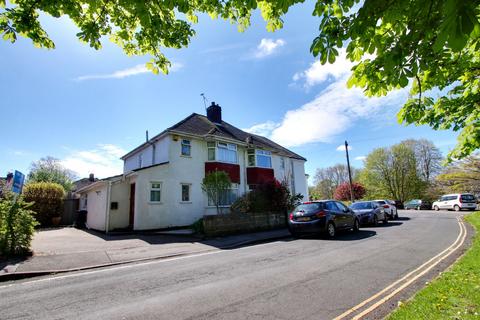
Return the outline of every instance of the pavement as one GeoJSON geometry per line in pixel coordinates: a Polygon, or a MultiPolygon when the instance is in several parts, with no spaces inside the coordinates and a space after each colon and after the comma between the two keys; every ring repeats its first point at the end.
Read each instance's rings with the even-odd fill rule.
{"type": "Polygon", "coordinates": [[[32,244],[33,255],[22,261],[15,260],[0,266],[0,281],[49,274],[96,268],[148,260],[166,258],[232,248],[249,244],[278,239],[290,236],[288,229],[281,229],[222,237],[214,238],[206,240],[196,237],[186,230],[132,234],[106,234],[88,230],[81,230],[73,228],[61,228],[36,232],[32,244]]]}
{"type": "MultiPolygon", "coordinates": [[[[0,283],[0,319],[9,319],[197,319],[332,319],[362,302],[414,271],[458,241],[463,230],[457,222],[458,213],[450,212],[400,211],[400,220],[376,227],[363,228],[357,233],[345,232],[330,240],[314,237],[295,239],[289,237],[269,242],[227,250],[215,250],[191,255],[36,278],[0,283]]],[[[408,287],[417,290],[431,279],[419,278],[417,287],[408,287]]],[[[445,268],[462,253],[455,251],[445,268]]],[[[435,277],[441,269],[436,267],[429,272],[436,272],[429,277],[435,277]]],[[[387,314],[377,314],[374,319],[382,319],[387,314]]],[[[390,302],[391,306],[397,306],[398,300],[390,302]]]]}

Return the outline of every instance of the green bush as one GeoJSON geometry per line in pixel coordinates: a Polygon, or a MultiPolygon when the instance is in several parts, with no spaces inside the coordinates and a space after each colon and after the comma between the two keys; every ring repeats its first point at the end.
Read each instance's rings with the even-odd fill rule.
{"type": "Polygon", "coordinates": [[[203,218],[201,218],[194,222],[191,227],[196,234],[204,234],[204,231],[203,218]]]}
{"type": "Polygon", "coordinates": [[[51,224],[51,218],[60,216],[63,212],[64,190],[62,186],[56,183],[44,182],[36,182],[27,184],[24,189],[24,199],[28,202],[33,202],[31,209],[37,213],[36,217],[42,226],[47,226],[51,224]]]}
{"type": "Polygon", "coordinates": [[[0,256],[5,256],[23,254],[27,253],[30,248],[31,241],[33,237],[35,227],[38,223],[34,217],[35,212],[29,209],[31,207],[31,203],[26,203],[20,196],[14,204],[14,202],[11,196],[9,196],[3,199],[0,199],[0,256]]]}

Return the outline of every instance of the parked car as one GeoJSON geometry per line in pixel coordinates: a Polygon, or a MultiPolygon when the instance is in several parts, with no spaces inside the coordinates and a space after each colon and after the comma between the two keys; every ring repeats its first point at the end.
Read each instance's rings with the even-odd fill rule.
{"type": "Polygon", "coordinates": [[[386,213],[385,208],[376,201],[364,201],[358,202],[353,203],[350,207],[354,212],[357,216],[361,225],[370,224],[376,226],[378,223],[378,221],[383,221],[384,225],[388,223],[388,217],[386,213]]]}
{"type": "Polygon", "coordinates": [[[393,201],[389,200],[373,200],[376,202],[380,205],[385,209],[385,212],[388,216],[388,218],[394,220],[394,219],[398,219],[398,214],[396,206],[395,206],[393,201]]]}
{"type": "Polygon", "coordinates": [[[405,203],[404,206],[406,210],[412,209],[419,210],[429,210],[432,208],[431,203],[431,202],[425,200],[417,199],[413,199],[415,200],[411,200],[405,203]]]}
{"type": "Polygon", "coordinates": [[[476,210],[477,204],[477,200],[473,194],[451,194],[442,196],[442,198],[432,203],[432,208],[437,211],[443,209],[459,211],[463,209],[472,210],[470,211],[476,210]]]}
{"type": "Polygon", "coordinates": [[[293,236],[298,236],[302,234],[315,233],[325,234],[332,238],[336,235],[338,230],[349,230],[358,231],[360,225],[359,220],[353,211],[340,202],[332,200],[319,200],[321,201],[305,202],[296,207],[289,215],[288,222],[288,226],[289,230],[293,236]]]}

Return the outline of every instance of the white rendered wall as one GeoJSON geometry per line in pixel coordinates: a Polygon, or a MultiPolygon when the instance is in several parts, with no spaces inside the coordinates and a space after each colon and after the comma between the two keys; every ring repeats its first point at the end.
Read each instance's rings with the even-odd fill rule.
{"type": "Polygon", "coordinates": [[[88,228],[103,231],[105,231],[106,205],[107,185],[103,184],[94,189],[93,189],[88,192],[87,212],[87,224],[88,228]]]}
{"type": "Polygon", "coordinates": [[[303,201],[307,201],[308,199],[308,188],[307,181],[305,175],[305,161],[302,160],[292,159],[293,163],[294,182],[295,184],[295,193],[299,193],[303,195],[304,196],[303,201]]]}
{"type": "Polygon", "coordinates": [[[129,223],[130,197],[130,185],[129,181],[120,181],[112,184],[111,191],[110,202],[118,202],[118,209],[109,209],[109,231],[117,229],[124,228],[128,227],[129,223]]]}
{"type": "Polygon", "coordinates": [[[167,135],[154,143],[155,147],[155,159],[153,159],[153,149],[154,149],[152,145],[147,146],[133,154],[124,160],[124,173],[127,173],[131,171],[139,168],[139,157],[141,154],[142,162],[142,167],[147,167],[156,164],[167,162],[169,158],[168,155],[171,136],[167,135]],[[152,161],[156,161],[153,163],[152,161]]]}

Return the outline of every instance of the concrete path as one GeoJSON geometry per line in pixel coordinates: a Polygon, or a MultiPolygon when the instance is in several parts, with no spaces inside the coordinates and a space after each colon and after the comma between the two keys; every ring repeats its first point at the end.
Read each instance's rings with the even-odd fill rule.
{"type": "Polygon", "coordinates": [[[34,255],[26,260],[17,264],[6,266],[0,276],[0,281],[2,276],[14,273],[18,274],[31,273],[46,273],[63,272],[67,270],[75,270],[150,259],[155,259],[230,248],[251,243],[276,239],[289,236],[288,230],[283,229],[203,240],[190,235],[163,233],[128,234],[111,234],[107,235],[97,232],[72,228],[57,229],[37,232],[32,243],[34,255]]]}
{"type": "MultiPolygon", "coordinates": [[[[457,212],[425,212],[409,211],[401,213],[402,220],[393,222],[386,226],[363,228],[357,233],[342,233],[334,241],[316,238],[287,239],[230,250],[218,250],[194,255],[66,274],[4,283],[0,284],[0,318],[5,319],[230,319],[306,319],[318,320],[334,318],[405,276],[456,242],[464,229],[457,222],[457,212]]],[[[429,279],[419,279],[423,285],[429,279]]]]}

